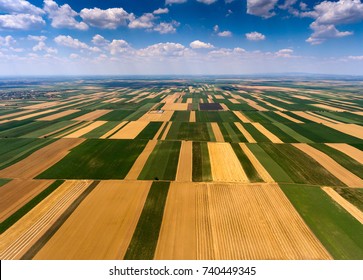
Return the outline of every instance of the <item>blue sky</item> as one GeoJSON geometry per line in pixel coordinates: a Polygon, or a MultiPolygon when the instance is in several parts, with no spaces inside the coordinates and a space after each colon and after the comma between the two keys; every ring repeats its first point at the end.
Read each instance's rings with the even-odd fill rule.
{"type": "Polygon", "coordinates": [[[68,1],[54,0],[0,0],[0,75],[119,74],[245,74],[298,72],[336,74],[352,74],[363,75],[363,3],[359,0],[319,1],[281,0],[107,0],[103,1],[89,0],[68,1]]]}

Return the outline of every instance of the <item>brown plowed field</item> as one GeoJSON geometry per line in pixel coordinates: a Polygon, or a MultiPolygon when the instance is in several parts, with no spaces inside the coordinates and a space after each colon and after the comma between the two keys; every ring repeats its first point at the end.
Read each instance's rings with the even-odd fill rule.
{"type": "Polygon", "coordinates": [[[181,146],[178,165],[176,177],[176,181],[187,181],[191,182],[192,180],[192,163],[193,165],[192,158],[192,141],[183,141],[181,142],[181,146]]]}
{"type": "Polygon", "coordinates": [[[29,212],[10,228],[3,233],[0,243],[0,259],[20,259],[30,248],[54,223],[71,204],[86,188],[90,185],[91,181],[84,181],[67,181],[58,188],[29,212]]]}
{"type": "Polygon", "coordinates": [[[341,196],[333,189],[329,187],[322,187],[323,190],[337,203],[348,212],[362,224],[363,224],[363,212],[361,211],[355,206],[349,202],[341,196]]]}
{"type": "Polygon", "coordinates": [[[214,122],[212,122],[211,124],[210,122],[212,129],[213,132],[217,142],[224,142],[224,138],[222,133],[219,127],[218,123],[214,122]]]}
{"type": "Polygon", "coordinates": [[[33,198],[49,186],[53,181],[47,180],[20,180],[16,179],[9,182],[0,188],[0,222],[2,222],[8,217],[33,198]]]}
{"type": "Polygon", "coordinates": [[[149,140],[149,141],[142,152],[139,156],[134,163],[132,167],[125,178],[125,180],[137,180],[137,179],[143,168],[150,155],[154,149],[158,141],[156,140],[149,140]]]}
{"type": "Polygon", "coordinates": [[[248,259],[331,259],[330,255],[300,217],[290,202],[283,193],[277,184],[249,184],[197,183],[182,183],[172,182],[170,186],[160,233],[154,259],[217,259],[221,260],[248,259]]]}
{"type": "Polygon", "coordinates": [[[91,112],[78,117],[73,120],[86,121],[92,121],[112,111],[110,110],[96,110],[91,112]]]}
{"type": "Polygon", "coordinates": [[[208,148],[210,160],[213,181],[234,182],[249,182],[248,178],[243,169],[237,157],[229,143],[222,143],[208,142],[208,148]]]}
{"type": "Polygon", "coordinates": [[[122,259],[127,249],[130,242],[142,210],[152,182],[140,181],[118,181],[110,180],[100,182],[98,186],[91,192],[35,257],[35,259],[66,259],[70,260],[75,259],[122,259]]]}
{"type": "Polygon", "coordinates": [[[33,178],[40,173],[56,163],[68,154],[71,149],[77,146],[82,143],[85,139],[75,138],[70,139],[60,139],[38,150],[26,158],[0,171],[0,178],[14,178],[29,179],[33,178]]]}
{"type": "Polygon", "coordinates": [[[77,138],[82,136],[99,127],[108,122],[106,121],[94,121],[89,125],[78,130],[72,133],[65,136],[64,138],[77,138]]]}
{"type": "Polygon", "coordinates": [[[237,122],[235,122],[236,127],[237,127],[247,140],[250,143],[257,143],[256,141],[251,135],[242,125],[243,124],[241,124],[237,122]]]}
{"type": "Polygon", "coordinates": [[[257,123],[253,122],[252,125],[268,138],[273,143],[283,143],[278,137],[268,130],[263,126],[259,123],[257,123]]]}
{"type": "Polygon", "coordinates": [[[341,152],[342,152],[355,160],[360,163],[363,164],[363,151],[360,150],[354,147],[344,143],[328,143],[325,145],[327,145],[341,152]]]}
{"type": "Polygon", "coordinates": [[[132,121],[127,124],[127,125],[120,129],[120,130],[110,137],[110,139],[133,139],[150,123],[147,121],[132,121]]]}
{"type": "Polygon", "coordinates": [[[354,187],[363,188],[363,180],[339,164],[327,155],[320,151],[307,144],[303,143],[291,144],[311,157],[315,160],[333,175],[346,185],[350,187],[354,187]]]}
{"type": "Polygon", "coordinates": [[[52,115],[40,118],[37,120],[44,121],[50,121],[55,120],[60,118],[74,113],[79,112],[79,110],[75,109],[73,110],[66,110],[52,115]]]}

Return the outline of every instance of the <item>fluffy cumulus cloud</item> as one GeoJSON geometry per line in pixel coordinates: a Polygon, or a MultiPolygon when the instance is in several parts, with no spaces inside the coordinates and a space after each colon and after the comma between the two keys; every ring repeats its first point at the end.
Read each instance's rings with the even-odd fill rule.
{"type": "Polygon", "coordinates": [[[166,43],[160,43],[149,46],[143,49],[141,49],[137,51],[137,55],[141,56],[158,57],[181,57],[185,55],[187,51],[187,48],[186,48],[182,45],[178,43],[174,43],[168,42],[166,43]]]}
{"type": "Polygon", "coordinates": [[[245,35],[248,40],[253,41],[258,41],[265,40],[266,36],[258,32],[249,32],[251,33],[246,33],[245,35]]]}
{"type": "Polygon", "coordinates": [[[265,18],[269,18],[275,15],[275,12],[272,11],[277,3],[279,1],[277,0],[247,0],[247,13],[252,15],[259,16],[265,18]]]}
{"type": "Polygon", "coordinates": [[[180,23],[176,21],[173,21],[168,23],[166,22],[162,22],[154,27],[153,30],[160,33],[160,34],[164,34],[175,33],[176,31],[176,26],[177,28],[180,24],[180,23]]]}
{"type": "Polygon", "coordinates": [[[86,23],[82,22],[78,22],[75,18],[79,14],[76,12],[67,4],[60,6],[54,1],[52,0],[44,0],[44,10],[52,21],[51,25],[55,28],[65,28],[82,30],[86,30],[88,29],[88,25],[86,23]]]}
{"type": "Polygon", "coordinates": [[[190,43],[190,47],[193,49],[210,49],[215,47],[212,44],[203,42],[199,40],[196,40],[190,43]]]}
{"type": "Polygon", "coordinates": [[[179,4],[187,2],[187,0],[166,0],[165,3],[167,5],[175,4],[179,4]]]}
{"type": "Polygon", "coordinates": [[[138,28],[152,28],[154,24],[153,21],[155,20],[155,16],[151,13],[145,13],[145,14],[139,17],[134,19],[130,22],[128,26],[133,29],[138,28]]]}
{"type": "Polygon", "coordinates": [[[152,13],[156,15],[165,14],[169,13],[169,9],[167,8],[160,8],[156,10],[152,13]]]}
{"type": "Polygon", "coordinates": [[[8,13],[12,13],[33,14],[37,15],[36,14],[40,15],[44,13],[44,11],[43,10],[24,0],[0,0],[0,11],[8,13]]]}
{"type": "Polygon", "coordinates": [[[127,12],[122,8],[111,8],[104,10],[97,8],[91,9],[81,9],[80,15],[84,22],[89,25],[92,26],[105,29],[115,29],[120,26],[124,26],[128,24],[132,20],[134,20],[134,15],[127,12]]]}
{"type": "Polygon", "coordinates": [[[197,2],[203,3],[209,5],[214,3],[218,0],[197,0],[197,2]]]}
{"type": "Polygon", "coordinates": [[[62,35],[60,35],[56,37],[55,36],[54,40],[58,45],[67,47],[80,50],[87,50],[91,51],[96,52],[100,51],[100,49],[96,47],[91,47],[89,46],[85,43],[68,35],[69,36],[62,35]]]}
{"type": "Polygon", "coordinates": [[[306,40],[307,42],[312,44],[313,45],[321,44],[322,43],[327,39],[334,38],[338,38],[348,36],[353,34],[353,32],[347,31],[342,32],[337,30],[335,26],[331,24],[329,25],[320,25],[316,22],[313,22],[310,26],[310,28],[314,31],[312,35],[306,40]]]}
{"type": "Polygon", "coordinates": [[[40,41],[44,41],[48,38],[46,36],[40,35],[42,36],[28,35],[27,38],[28,40],[40,42],[40,41]]]}
{"type": "Polygon", "coordinates": [[[337,2],[324,1],[316,5],[312,11],[307,11],[300,14],[301,17],[310,17],[316,20],[309,26],[313,31],[313,33],[306,41],[312,44],[320,44],[327,39],[332,38],[336,38],[348,36],[354,34],[350,31],[346,31],[340,32],[336,27],[336,25],[349,24],[359,22],[363,20],[363,5],[360,0],[341,0],[337,2]]]}
{"type": "Polygon", "coordinates": [[[16,40],[10,35],[8,35],[4,37],[0,36],[0,46],[5,47],[9,47],[17,42],[16,41],[16,40]]]}
{"type": "Polygon", "coordinates": [[[217,35],[221,37],[231,37],[232,35],[231,31],[220,31],[222,32],[218,32],[217,35]]]}
{"type": "Polygon", "coordinates": [[[92,41],[93,44],[99,46],[105,46],[109,44],[111,42],[107,40],[102,36],[98,34],[97,34],[93,36],[92,41]]]}
{"type": "Polygon", "coordinates": [[[124,40],[113,40],[107,47],[108,51],[113,55],[120,54],[132,51],[130,45],[124,40]]]}
{"type": "Polygon", "coordinates": [[[45,52],[49,54],[56,54],[58,52],[57,49],[53,48],[47,46],[44,41],[39,41],[38,44],[37,44],[31,49],[35,52],[41,52],[41,51],[45,52]]]}
{"type": "Polygon", "coordinates": [[[23,30],[36,29],[40,28],[45,25],[45,22],[42,17],[38,15],[26,14],[8,14],[4,15],[0,15],[0,28],[5,29],[23,30]]]}

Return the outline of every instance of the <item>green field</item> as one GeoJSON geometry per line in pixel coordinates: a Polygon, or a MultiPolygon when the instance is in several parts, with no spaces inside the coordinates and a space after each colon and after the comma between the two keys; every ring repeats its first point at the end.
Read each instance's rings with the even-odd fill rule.
{"type": "Polygon", "coordinates": [[[125,177],[135,161],[144,148],[148,140],[129,140],[89,139],[84,142],[72,150],[66,157],[36,177],[39,179],[122,179],[125,177]]]}
{"type": "Polygon", "coordinates": [[[195,182],[212,181],[211,169],[208,149],[207,144],[208,143],[202,142],[193,142],[192,147],[193,161],[192,176],[192,180],[195,182]]]}

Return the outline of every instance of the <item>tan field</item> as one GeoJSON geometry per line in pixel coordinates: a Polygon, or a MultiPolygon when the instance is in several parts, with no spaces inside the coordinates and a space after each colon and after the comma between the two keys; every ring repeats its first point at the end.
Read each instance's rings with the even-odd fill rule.
{"type": "Polygon", "coordinates": [[[259,123],[253,122],[254,123],[250,123],[263,134],[273,143],[283,143],[278,137],[268,130],[263,126],[259,123]]]}
{"type": "Polygon", "coordinates": [[[26,158],[0,171],[0,178],[14,178],[29,179],[33,178],[48,168],[56,163],[68,154],[71,149],[77,146],[82,143],[85,139],[75,138],[70,139],[60,139],[38,150],[26,158]]]}
{"type": "Polygon", "coordinates": [[[285,118],[290,121],[297,123],[303,123],[303,122],[290,116],[285,114],[285,113],[279,111],[275,111],[276,114],[280,115],[280,116],[285,118]]]}
{"type": "Polygon", "coordinates": [[[143,168],[150,155],[154,149],[158,141],[156,140],[149,140],[149,141],[142,152],[136,160],[125,178],[125,180],[137,180],[137,179],[143,168]]]}
{"type": "Polygon", "coordinates": [[[363,116],[363,112],[359,111],[360,112],[352,112],[354,111],[350,112],[353,113],[357,115],[363,116]]]}
{"type": "Polygon", "coordinates": [[[327,122],[331,123],[340,124],[345,124],[343,123],[338,121],[327,117],[325,116],[320,115],[313,112],[306,112],[310,115],[315,116],[327,122]]]}
{"type": "Polygon", "coordinates": [[[45,233],[72,203],[92,182],[83,180],[81,181],[66,181],[17,222],[13,226],[3,233],[0,243],[0,259],[19,259],[41,238],[45,233]]]}
{"type": "Polygon", "coordinates": [[[138,121],[169,121],[171,118],[174,112],[175,111],[162,111],[160,114],[159,111],[153,111],[151,112],[146,112],[143,116],[138,119],[138,121]]]}
{"type": "Polygon", "coordinates": [[[224,99],[225,99],[223,95],[214,95],[215,99],[219,100],[224,99]]]}
{"type": "Polygon", "coordinates": [[[101,126],[107,123],[107,121],[94,121],[89,125],[78,130],[72,133],[65,136],[63,137],[66,138],[78,138],[101,126]]]}
{"type": "Polygon", "coordinates": [[[52,115],[40,118],[37,120],[44,121],[50,121],[58,119],[62,117],[67,116],[74,113],[79,112],[79,110],[75,109],[71,110],[66,110],[62,112],[57,113],[52,115]]]}
{"type": "MultiPolygon", "coordinates": [[[[87,122],[76,121],[77,124],[81,124],[65,132],[60,134],[60,135],[55,136],[54,138],[61,138],[76,131],[80,130],[80,129],[89,125],[92,123],[91,121],[87,122]]],[[[54,133],[53,131],[52,133],[54,133]]]]}
{"type": "Polygon", "coordinates": [[[237,100],[233,98],[230,98],[229,101],[234,104],[239,104],[241,103],[237,100]]]}
{"type": "Polygon", "coordinates": [[[247,130],[243,127],[241,123],[236,122],[234,123],[236,126],[244,136],[250,144],[251,143],[257,143],[256,141],[247,130]]]}
{"type": "Polygon", "coordinates": [[[292,111],[293,114],[294,112],[294,114],[309,120],[317,123],[322,123],[327,122],[322,119],[322,118],[311,115],[306,112],[300,111],[292,111]]]}
{"type": "Polygon", "coordinates": [[[11,215],[33,198],[49,186],[53,181],[49,180],[20,180],[16,179],[9,182],[0,188],[0,222],[2,222],[11,215]]]}
{"type": "Polygon", "coordinates": [[[193,99],[191,98],[187,98],[186,104],[187,103],[193,103],[193,99]]]}
{"type": "Polygon", "coordinates": [[[190,113],[189,122],[196,122],[196,115],[195,111],[191,111],[190,113]]]}
{"type": "Polygon", "coordinates": [[[120,129],[120,130],[110,137],[110,139],[134,139],[149,123],[149,121],[132,121],[127,124],[127,125],[120,129]]]}
{"type": "Polygon", "coordinates": [[[348,212],[362,224],[363,224],[363,212],[359,210],[359,209],[344,198],[338,193],[333,189],[329,187],[322,187],[323,190],[337,203],[348,212]]]}
{"type": "MultiPolygon", "coordinates": [[[[66,126],[60,128],[56,130],[50,132],[46,134],[44,134],[38,137],[39,138],[44,138],[49,137],[49,136],[57,133],[68,128],[78,124],[82,122],[77,121],[79,122],[74,122],[66,126]]],[[[66,133],[63,133],[64,136],[66,133]]],[[[70,130],[73,131],[73,130],[74,129],[70,130]]],[[[66,132],[68,133],[70,132],[66,132]]]]}
{"type": "Polygon", "coordinates": [[[224,142],[224,138],[222,133],[219,127],[218,123],[214,122],[210,123],[210,124],[212,128],[212,130],[217,142],[224,142]]]}
{"type": "Polygon", "coordinates": [[[121,123],[117,125],[109,131],[100,137],[100,139],[105,139],[109,137],[111,135],[117,131],[129,122],[127,121],[122,121],[121,123]]]}
{"type": "Polygon", "coordinates": [[[43,102],[38,104],[32,105],[25,107],[25,109],[35,109],[35,110],[39,109],[43,109],[59,105],[60,104],[62,103],[59,101],[52,101],[50,102],[43,102]]]}
{"type": "Polygon", "coordinates": [[[153,139],[153,140],[157,140],[158,139],[160,135],[167,123],[168,122],[163,122],[163,123],[155,135],[153,139]]]}
{"type": "Polygon", "coordinates": [[[228,111],[229,109],[227,105],[223,103],[220,103],[220,106],[224,109],[222,110],[228,111]]]}
{"type": "Polygon", "coordinates": [[[291,144],[311,157],[315,160],[333,175],[345,184],[350,187],[354,187],[363,188],[363,180],[342,166],[336,162],[326,154],[318,150],[307,144],[303,143],[291,144]]]}
{"type": "Polygon", "coordinates": [[[217,259],[222,260],[245,259],[332,259],[329,254],[303,221],[277,184],[239,184],[195,183],[182,183],[172,182],[170,186],[159,237],[154,259],[217,259]]]}
{"type": "Polygon", "coordinates": [[[66,259],[70,260],[85,259],[122,259],[127,249],[130,242],[142,210],[152,182],[140,181],[119,181],[111,180],[109,181],[101,181],[97,187],[91,192],[54,235],[37,254],[34,259],[66,259]]]}
{"type": "Polygon", "coordinates": [[[14,117],[20,115],[25,114],[27,115],[35,111],[36,110],[21,110],[21,111],[13,113],[0,116],[0,120],[2,119],[6,119],[14,117]]]}
{"type": "Polygon", "coordinates": [[[242,112],[238,111],[233,111],[233,112],[241,121],[245,123],[249,123],[251,122],[242,112]]]}
{"type": "Polygon", "coordinates": [[[262,99],[259,99],[259,100],[267,105],[280,111],[286,111],[286,109],[282,108],[271,103],[262,99]]]}
{"type": "Polygon", "coordinates": [[[363,139],[363,127],[359,125],[355,124],[340,124],[324,123],[324,125],[339,131],[346,134],[350,135],[357,138],[363,139]]]}
{"type": "Polygon", "coordinates": [[[360,150],[354,147],[344,143],[328,143],[325,145],[327,145],[341,152],[342,152],[355,160],[361,164],[363,164],[363,151],[360,150]]]}
{"type": "Polygon", "coordinates": [[[22,116],[12,119],[18,121],[27,119],[35,117],[41,115],[49,113],[56,111],[55,109],[51,109],[43,111],[42,111],[28,114],[23,116],[22,116]]]}
{"type": "Polygon", "coordinates": [[[73,120],[86,121],[92,121],[112,111],[110,110],[96,110],[91,112],[78,117],[73,120]]]}
{"type": "Polygon", "coordinates": [[[260,176],[265,182],[270,183],[274,182],[274,180],[270,175],[268,172],[258,160],[255,156],[250,150],[245,143],[241,143],[239,144],[241,148],[251,162],[255,169],[256,169],[260,176]]]}
{"type": "Polygon", "coordinates": [[[192,180],[192,141],[182,141],[181,144],[178,166],[177,168],[176,181],[186,181],[191,182],[192,180]]]}
{"type": "Polygon", "coordinates": [[[256,102],[249,99],[245,99],[247,100],[247,104],[255,109],[259,111],[268,111],[267,109],[257,104],[256,102]]]}
{"type": "Polygon", "coordinates": [[[310,97],[305,96],[301,95],[293,95],[291,96],[302,100],[312,100],[312,98],[310,97]]]}
{"type": "Polygon", "coordinates": [[[168,122],[165,130],[162,135],[160,139],[163,140],[165,140],[167,135],[168,134],[172,124],[172,122],[168,122]]]}
{"type": "Polygon", "coordinates": [[[295,103],[284,99],[283,99],[273,96],[269,95],[269,98],[272,99],[282,102],[286,104],[290,104],[290,105],[295,103]]]}
{"type": "Polygon", "coordinates": [[[316,107],[328,110],[340,112],[343,112],[346,111],[340,108],[327,105],[323,104],[310,104],[316,107]]]}
{"type": "Polygon", "coordinates": [[[162,110],[167,111],[187,111],[188,109],[188,104],[186,103],[166,103],[162,108],[162,110]]]}
{"type": "Polygon", "coordinates": [[[208,148],[210,160],[213,181],[232,182],[249,182],[248,178],[243,169],[238,159],[229,143],[222,143],[208,142],[208,148]]]}

